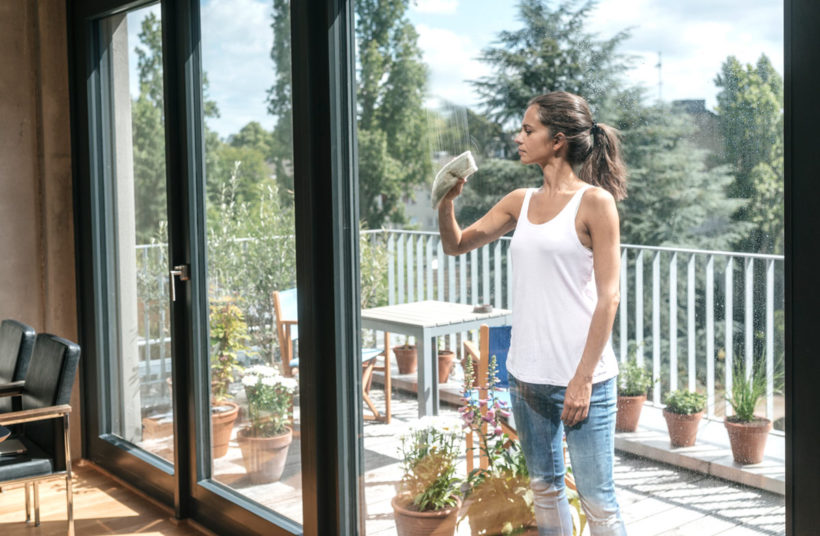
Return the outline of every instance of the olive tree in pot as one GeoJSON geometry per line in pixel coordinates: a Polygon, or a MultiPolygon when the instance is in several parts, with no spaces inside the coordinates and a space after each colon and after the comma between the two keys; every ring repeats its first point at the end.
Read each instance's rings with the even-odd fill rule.
{"type": "Polygon", "coordinates": [[[665,398],[665,407],[663,413],[667,426],[672,447],[689,447],[694,445],[698,429],[698,425],[703,416],[706,403],[706,395],[686,390],[677,390],[667,394],[665,398]]]}
{"type": "Polygon", "coordinates": [[[434,535],[443,536],[452,536],[455,531],[458,512],[461,505],[460,488],[462,481],[456,474],[456,464],[459,456],[462,437],[460,420],[446,417],[425,417],[410,426],[409,431],[401,437],[400,455],[403,474],[398,493],[391,501],[398,536],[434,535]]]}
{"type": "Polygon", "coordinates": [[[238,358],[238,353],[248,351],[246,344],[249,339],[247,326],[242,311],[231,298],[222,298],[211,303],[210,310],[211,371],[212,457],[219,458],[226,455],[233,426],[238,416],[239,406],[229,399],[233,397],[229,390],[236,374],[242,371],[238,358]]]}
{"type": "Polygon", "coordinates": [[[616,430],[620,432],[632,432],[636,431],[642,408],[646,400],[648,390],[654,383],[650,373],[645,367],[638,364],[635,356],[631,356],[622,368],[619,377],[616,423],[616,430]]]}
{"type": "Polygon", "coordinates": [[[763,460],[766,442],[772,426],[771,420],[763,417],[756,416],[754,412],[757,405],[762,396],[766,394],[766,375],[762,367],[758,367],[748,376],[744,374],[742,367],[736,365],[732,390],[726,397],[735,415],[727,416],[724,421],[729,437],[734,459],[738,464],[754,464],[759,463],[763,460]]]}

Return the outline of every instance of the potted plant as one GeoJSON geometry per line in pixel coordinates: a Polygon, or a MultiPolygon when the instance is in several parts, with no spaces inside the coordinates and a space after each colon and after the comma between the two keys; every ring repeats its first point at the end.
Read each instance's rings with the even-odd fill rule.
{"type": "Polygon", "coordinates": [[[449,349],[449,337],[440,337],[438,342],[439,346],[438,353],[438,379],[440,384],[447,383],[455,360],[455,352],[449,349]]]}
{"type": "Polygon", "coordinates": [[[517,534],[523,533],[535,526],[533,499],[527,467],[519,442],[505,434],[501,426],[501,419],[509,416],[509,409],[503,401],[494,395],[497,382],[497,362],[493,355],[489,364],[486,402],[475,397],[475,370],[471,359],[466,358],[464,364],[465,372],[463,392],[463,406],[459,409],[465,429],[478,438],[478,449],[487,458],[487,467],[474,469],[466,478],[465,509],[459,523],[468,518],[472,535],[517,534]]]}
{"type": "Polygon", "coordinates": [[[461,503],[460,492],[461,479],[456,475],[456,463],[459,455],[461,439],[461,422],[457,419],[442,417],[424,417],[410,427],[409,431],[401,437],[400,453],[403,476],[396,495],[391,501],[398,536],[427,535],[453,536],[455,530],[458,512],[461,503]]]}
{"type": "Polygon", "coordinates": [[[759,368],[747,377],[739,365],[735,370],[734,381],[731,391],[726,397],[735,415],[727,416],[724,421],[729,437],[734,460],[740,464],[754,464],[759,463],[763,460],[766,442],[772,427],[772,420],[762,417],[756,416],[754,412],[759,400],[766,392],[766,379],[765,372],[759,368]]]}
{"type": "Polygon", "coordinates": [[[242,380],[248,403],[249,425],[238,432],[237,437],[246,469],[252,483],[256,484],[278,481],[283,473],[289,447],[292,441],[292,428],[288,426],[293,397],[298,385],[295,379],[282,376],[275,367],[264,365],[256,365],[245,369],[242,380]]]}
{"type": "Polygon", "coordinates": [[[647,392],[654,382],[649,371],[644,367],[638,364],[635,356],[631,355],[627,362],[623,367],[619,375],[616,423],[616,430],[620,432],[632,432],[636,431],[641,411],[647,397],[647,392]]]}
{"type": "Polygon", "coordinates": [[[706,397],[702,394],[685,390],[677,390],[667,394],[665,398],[666,406],[663,411],[672,447],[689,447],[694,445],[698,429],[698,425],[703,415],[706,404],[706,397]]]}
{"type": "Polygon", "coordinates": [[[229,400],[232,396],[229,389],[235,378],[242,370],[238,360],[238,353],[248,350],[246,344],[249,339],[247,325],[241,310],[229,297],[210,303],[210,339],[212,347],[211,356],[211,382],[212,454],[213,458],[219,458],[227,454],[231,432],[240,407],[235,403],[229,400]]]}
{"type": "Polygon", "coordinates": [[[398,366],[399,374],[412,374],[416,372],[417,368],[417,348],[415,344],[410,345],[410,338],[407,338],[404,344],[392,348],[398,366]]]}

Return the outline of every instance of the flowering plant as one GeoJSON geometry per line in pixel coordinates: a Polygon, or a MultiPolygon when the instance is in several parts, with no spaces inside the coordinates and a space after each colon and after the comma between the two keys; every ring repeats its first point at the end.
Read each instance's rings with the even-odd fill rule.
{"type": "Polygon", "coordinates": [[[250,424],[249,435],[257,437],[271,437],[285,432],[289,414],[291,410],[293,396],[298,386],[297,381],[293,378],[284,377],[273,367],[262,365],[256,365],[246,369],[243,375],[242,380],[248,402],[250,424]]]}
{"type": "Polygon", "coordinates": [[[466,359],[463,398],[464,405],[460,409],[464,428],[478,437],[479,449],[488,460],[487,467],[474,469],[467,477],[468,495],[473,499],[460,521],[469,516],[473,534],[516,534],[535,524],[532,492],[529,486],[529,475],[519,440],[510,438],[503,430],[501,420],[510,416],[508,405],[497,396],[498,370],[496,357],[492,355],[489,366],[487,385],[478,388],[487,390],[486,398],[476,397],[474,386],[475,371],[471,359],[466,359]]]}
{"type": "Polygon", "coordinates": [[[408,496],[414,507],[420,511],[431,511],[457,505],[462,479],[455,475],[456,461],[460,453],[461,433],[461,424],[457,418],[437,417],[424,417],[411,425],[407,433],[401,436],[400,454],[402,459],[403,476],[399,488],[399,494],[408,496]]]}

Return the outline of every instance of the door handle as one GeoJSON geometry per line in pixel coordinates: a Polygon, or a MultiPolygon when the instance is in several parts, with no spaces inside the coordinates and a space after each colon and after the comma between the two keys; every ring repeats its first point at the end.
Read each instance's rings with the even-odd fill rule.
{"type": "Polygon", "coordinates": [[[187,281],[190,279],[189,272],[189,265],[176,265],[173,269],[169,271],[169,283],[172,301],[176,301],[175,282],[174,278],[175,276],[179,277],[180,281],[187,281]]]}

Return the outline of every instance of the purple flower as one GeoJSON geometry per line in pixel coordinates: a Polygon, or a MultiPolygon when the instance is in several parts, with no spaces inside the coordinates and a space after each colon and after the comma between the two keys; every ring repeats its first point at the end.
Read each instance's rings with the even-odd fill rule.
{"type": "Polygon", "coordinates": [[[479,404],[481,407],[485,407],[487,404],[487,400],[485,399],[481,399],[480,401],[479,399],[479,404]]]}

